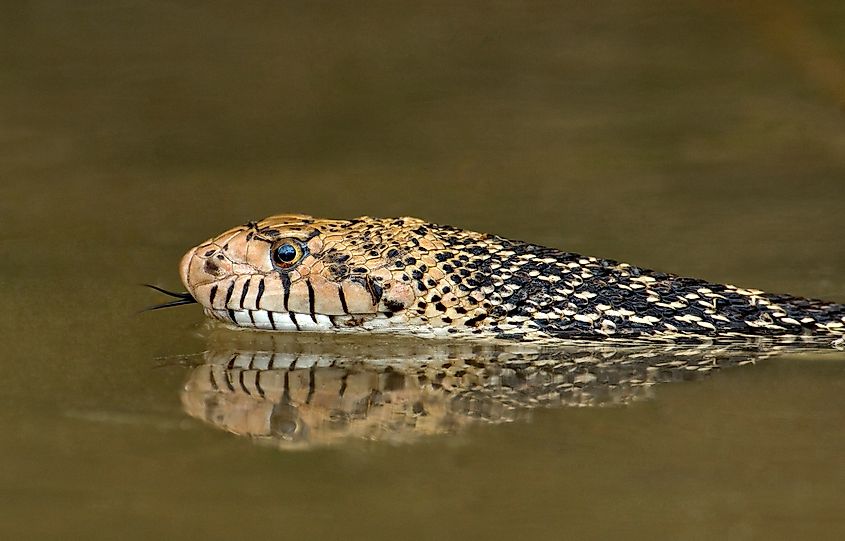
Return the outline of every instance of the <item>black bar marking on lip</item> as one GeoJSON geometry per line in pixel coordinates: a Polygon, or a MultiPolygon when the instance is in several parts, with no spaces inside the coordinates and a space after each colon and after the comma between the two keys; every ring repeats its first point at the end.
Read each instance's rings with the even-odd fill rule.
{"type": "Polygon", "coordinates": [[[254,384],[256,389],[258,393],[261,398],[265,398],[265,393],[260,383],[260,377],[263,372],[262,370],[256,370],[254,373],[254,384]]]}
{"type": "Polygon", "coordinates": [[[235,392],[234,384],[233,386],[231,375],[232,377],[232,370],[230,369],[225,371],[225,381],[228,388],[230,392],[235,392]]]}
{"type": "Polygon", "coordinates": [[[312,285],[310,279],[306,279],[306,284],[308,289],[309,299],[309,312],[314,323],[316,324],[318,323],[315,312],[315,293],[312,285]]]}
{"type": "Polygon", "coordinates": [[[371,295],[372,300],[374,306],[378,306],[383,294],[383,288],[371,278],[367,275],[366,282],[366,286],[371,295]]]}
{"type": "Polygon", "coordinates": [[[316,385],[315,378],[315,371],[316,365],[313,365],[309,371],[309,389],[307,397],[304,404],[309,404],[315,392],[316,385]]]}
{"type": "Polygon", "coordinates": [[[347,389],[347,379],[349,375],[349,372],[345,372],[342,377],[341,382],[341,386],[339,392],[339,397],[342,398],[345,393],[347,389]]]}
{"type": "Polygon", "coordinates": [[[213,285],[210,291],[209,302],[209,306],[214,309],[214,302],[218,289],[218,285],[216,284],[214,285],[213,285]]]}
{"type": "Polygon", "coordinates": [[[260,301],[263,295],[265,288],[264,278],[262,277],[259,283],[258,288],[256,299],[256,308],[260,310],[260,301]]]}
{"type": "Polygon", "coordinates": [[[289,311],[288,304],[290,293],[290,285],[291,287],[290,277],[286,274],[281,274],[280,276],[283,289],[284,293],[283,300],[283,304],[284,310],[289,311]]]}
{"type": "Polygon", "coordinates": [[[248,313],[252,326],[255,327],[256,325],[253,312],[252,310],[249,310],[248,313]]]}
{"type": "Polygon", "coordinates": [[[251,279],[248,279],[245,283],[243,289],[240,299],[240,309],[244,309],[245,308],[244,303],[249,290],[251,279]]]}
{"type": "Polygon", "coordinates": [[[212,388],[215,392],[219,391],[219,387],[215,379],[214,373],[214,369],[209,369],[209,382],[212,388]]]}
{"type": "Polygon", "coordinates": [[[227,364],[227,370],[232,370],[234,367],[235,360],[237,359],[238,355],[237,353],[234,353],[229,360],[227,364]]]}
{"type": "Polygon", "coordinates": [[[244,393],[245,393],[249,396],[251,396],[251,394],[245,384],[244,378],[245,372],[245,370],[241,369],[238,376],[239,384],[244,393]]]}
{"type": "Polygon", "coordinates": [[[297,330],[297,331],[301,330],[297,320],[296,318],[296,314],[293,312],[289,312],[289,316],[294,324],[297,330]]]}
{"type": "Polygon", "coordinates": [[[235,317],[235,311],[232,309],[228,309],[227,311],[230,318],[233,324],[237,325],[237,321],[235,317]]]}
{"type": "Polygon", "coordinates": [[[268,312],[268,316],[273,330],[277,330],[277,328],[274,317],[275,313],[276,312],[268,312]]]}
{"type": "MultiPolygon", "coordinates": [[[[227,291],[224,303],[224,308],[228,308],[229,307],[229,303],[233,294],[235,285],[235,280],[232,280],[227,291]]],[[[233,320],[234,322],[234,317],[233,320]]]]}
{"type": "Polygon", "coordinates": [[[348,315],[350,314],[347,304],[345,296],[345,294],[341,285],[339,285],[338,288],[338,294],[343,312],[348,315]]]}

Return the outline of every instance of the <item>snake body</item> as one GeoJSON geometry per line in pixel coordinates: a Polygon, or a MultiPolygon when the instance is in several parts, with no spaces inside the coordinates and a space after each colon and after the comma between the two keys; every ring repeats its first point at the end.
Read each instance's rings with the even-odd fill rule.
{"type": "Polygon", "coordinates": [[[301,215],[281,215],[235,227],[191,249],[182,260],[179,273],[191,296],[204,307],[207,316],[240,327],[282,331],[366,332],[538,341],[582,339],[635,339],[682,340],[686,338],[767,337],[798,337],[840,340],[845,332],[845,304],[775,294],[659,272],[615,261],[586,256],[412,218],[330,220],[301,215]]]}

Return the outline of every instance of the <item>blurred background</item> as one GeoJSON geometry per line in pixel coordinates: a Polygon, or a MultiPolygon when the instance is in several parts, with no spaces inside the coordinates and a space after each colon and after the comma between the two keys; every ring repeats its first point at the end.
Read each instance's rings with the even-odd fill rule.
{"type": "Polygon", "coordinates": [[[149,281],[178,289],[176,266],[185,249],[228,227],[273,213],[299,212],[328,217],[408,215],[670,271],[776,291],[845,301],[845,252],[842,238],[845,195],[845,4],[839,0],[508,1],[224,2],[128,0],[43,1],[0,3],[0,327],[5,331],[0,488],[0,528],[17,538],[74,534],[90,539],[132,526],[136,536],[188,531],[211,538],[232,532],[386,537],[400,533],[513,536],[568,531],[634,537],[656,524],[676,538],[747,538],[786,532],[817,535],[845,528],[835,510],[845,478],[841,432],[844,371],[822,360],[816,371],[773,363],[768,380],[746,375],[718,400],[719,386],[699,388],[697,403],[681,396],[635,414],[653,431],[663,427],[654,411],[686,411],[659,437],[648,431],[631,451],[628,414],[547,413],[542,422],[480,433],[459,445],[444,439],[426,446],[285,455],[194,424],[180,410],[178,393],[185,372],[156,368],[160,358],[203,350],[198,311],[189,309],[137,316],[136,310],[157,300],[136,284],[149,281]],[[629,450],[635,458],[590,477],[596,455],[611,462],[629,450]],[[710,466],[678,486],[691,467],[676,458],[690,452],[710,466]],[[583,440],[550,438],[570,421],[581,427],[583,440]],[[769,426],[754,415],[761,399],[778,412],[769,426]],[[718,418],[698,419],[713,401],[723,405],[718,418]],[[718,430],[724,414],[738,423],[727,435],[718,430]],[[504,482],[489,474],[519,464],[504,482]],[[782,458],[760,465],[759,456],[782,458]],[[493,443],[503,454],[486,455],[493,443]]]}
{"type": "MultiPolygon", "coordinates": [[[[840,212],[845,198],[845,80],[842,3],[835,0],[806,2],[622,1],[601,2],[252,2],[35,2],[7,3],[2,9],[2,144],[4,236],[20,239],[38,226],[80,241],[154,243],[173,242],[178,250],[232,224],[274,213],[296,211],[325,216],[412,215],[657,266],[722,279],[740,276],[747,267],[767,268],[756,280],[773,289],[809,260],[819,261],[816,279],[832,279],[843,266],[828,217],[840,212]]],[[[838,293],[830,286],[807,293],[838,293]]],[[[170,269],[152,269],[157,278],[170,269]]]]}

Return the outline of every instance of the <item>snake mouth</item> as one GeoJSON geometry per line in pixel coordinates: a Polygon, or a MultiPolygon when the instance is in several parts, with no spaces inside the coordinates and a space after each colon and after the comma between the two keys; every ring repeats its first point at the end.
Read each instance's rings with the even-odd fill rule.
{"type": "Polygon", "coordinates": [[[267,330],[296,331],[323,331],[340,327],[342,322],[336,321],[336,316],[329,316],[314,313],[310,314],[291,312],[277,312],[259,309],[255,310],[245,309],[238,310],[232,309],[222,309],[206,308],[206,313],[210,316],[226,323],[240,327],[267,330]]]}
{"type": "Polygon", "coordinates": [[[357,330],[371,332],[390,328],[399,323],[395,314],[378,312],[373,314],[353,315],[330,315],[289,311],[274,311],[259,309],[246,309],[210,308],[206,307],[205,312],[208,316],[229,325],[247,329],[274,331],[310,331],[315,332],[338,331],[353,331],[357,330]]]}

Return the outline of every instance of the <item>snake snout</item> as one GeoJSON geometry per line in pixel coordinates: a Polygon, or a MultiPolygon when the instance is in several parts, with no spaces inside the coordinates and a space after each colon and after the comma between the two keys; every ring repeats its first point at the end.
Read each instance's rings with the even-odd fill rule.
{"type": "Polygon", "coordinates": [[[196,249],[195,248],[188,251],[182,258],[179,265],[179,275],[181,280],[187,291],[194,293],[192,288],[190,275],[191,269],[191,264],[195,254],[196,249]]]}
{"type": "Polygon", "coordinates": [[[227,252],[213,243],[206,243],[190,250],[183,256],[179,265],[179,271],[181,279],[187,290],[200,300],[201,296],[197,297],[197,289],[222,280],[235,274],[235,270],[232,261],[226,256],[227,252]]]}

